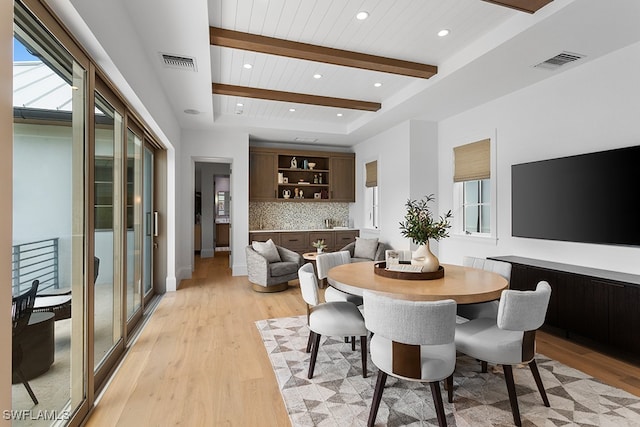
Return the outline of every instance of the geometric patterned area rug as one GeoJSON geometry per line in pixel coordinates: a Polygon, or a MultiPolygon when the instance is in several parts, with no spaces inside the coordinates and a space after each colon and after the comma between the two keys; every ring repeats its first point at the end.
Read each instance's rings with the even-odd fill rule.
{"type": "MultiPolygon", "coordinates": [[[[310,355],[305,350],[308,337],[305,316],[263,320],[256,322],[275,373],[281,393],[293,426],[366,426],[378,369],[368,360],[368,378],[362,378],[359,344],[354,352],[342,338],[322,337],[313,379],[306,379],[310,355]]],[[[551,406],[545,407],[539,394],[529,367],[514,368],[516,387],[523,426],[640,426],[640,398],[624,391],[607,385],[581,372],[538,354],[536,360],[551,406]]],[[[462,354],[457,360],[454,375],[454,403],[448,403],[445,390],[441,384],[448,426],[514,426],[503,373],[499,368],[489,369],[488,373],[480,373],[480,363],[462,354]]],[[[438,426],[429,386],[419,382],[401,381],[389,375],[376,420],[376,426],[438,426]]]]}

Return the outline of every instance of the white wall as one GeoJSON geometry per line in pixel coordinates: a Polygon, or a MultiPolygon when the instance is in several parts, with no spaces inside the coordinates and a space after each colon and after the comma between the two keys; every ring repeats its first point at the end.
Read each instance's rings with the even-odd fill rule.
{"type": "Polygon", "coordinates": [[[230,259],[233,275],[246,275],[246,264],[244,248],[248,243],[248,195],[249,135],[243,132],[204,130],[185,130],[181,136],[181,152],[176,195],[176,233],[177,237],[176,242],[176,276],[178,281],[190,277],[193,270],[193,241],[195,177],[195,162],[230,163],[232,172],[230,176],[231,198],[231,228],[230,232],[231,248],[230,259]]]}
{"type": "Polygon", "coordinates": [[[354,218],[354,226],[360,229],[363,236],[378,236],[379,240],[397,249],[410,249],[411,242],[400,234],[398,224],[405,216],[405,204],[409,198],[417,199],[432,193],[437,193],[437,127],[434,123],[412,120],[398,125],[355,146],[356,160],[356,203],[350,206],[350,216],[354,218]],[[366,210],[363,205],[365,187],[364,164],[374,160],[378,160],[379,212],[379,232],[372,232],[363,228],[365,221],[364,217],[366,210]]]}
{"type": "MultiPolygon", "coordinates": [[[[440,210],[444,211],[452,206],[452,150],[454,146],[496,135],[496,174],[491,178],[497,180],[497,242],[485,243],[463,237],[446,239],[441,242],[439,256],[443,263],[461,263],[463,255],[483,256],[500,255],[514,255],[636,274],[640,274],[640,248],[550,241],[511,237],[511,202],[510,165],[519,163],[635,145],[640,144],[640,121],[637,116],[640,109],[640,44],[635,44],[529,87],[439,123],[439,190],[440,210]]],[[[631,201],[637,195],[630,195],[631,201]]]]}

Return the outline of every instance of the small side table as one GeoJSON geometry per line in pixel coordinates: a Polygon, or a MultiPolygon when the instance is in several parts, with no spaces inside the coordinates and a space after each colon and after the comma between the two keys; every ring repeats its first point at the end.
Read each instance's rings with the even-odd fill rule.
{"type": "MultiPolygon", "coordinates": [[[[308,261],[312,263],[317,277],[317,271],[316,260],[317,256],[321,253],[315,252],[311,252],[303,253],[303,258],[308,261]]],[[[320,279],[318,282],[319,288],[324,289],[327,285],[326,277],[325,279],[320,279]]]]}

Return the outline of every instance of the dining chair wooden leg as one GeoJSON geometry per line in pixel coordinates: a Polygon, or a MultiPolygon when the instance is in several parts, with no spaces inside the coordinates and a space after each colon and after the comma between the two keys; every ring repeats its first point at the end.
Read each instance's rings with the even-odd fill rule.
{"type": "Polygon", "coordinates": [[[362,373],[363,378],[367,378],[367,336],[361,336],[360,339],[361,347],[361,351],[362,365],[363,375],[362,373]]]}
{"type": "Polygon", "coordinates": [[[535,359],[529,362],[529,366],[535,380],[537,386],[540,393],[545,406],[550,408],[550,404],[548,400],[546,392],[544,388],[538,368],[535,359]]]}
{"type": "Polygon", "coordinates": [[[312,345],[315,333],[312,331],[310,331],[306,349],[306,353],[309,353],[311,350],[312,345]]]}
{"type": "Polygon", "coordinates": [[[356,351],[355,350],[356,343],[355,336],[352,336],[351,339],[351,343],[352,351],[356,351]]]}
{"type": "Polygon", "coordinates": [[[453,403],[453,374],[446,378],[445,383],[445,389],[447,390],[448,394],[448,401],[449,403],[453,403]]]}
{"type": "Polygon", "coordinates": [[[447,427],[446,417],[444,411],[444,407],[441,393],[439,383],[439,381],[434,381],[429,383],[430,385],[432,395],[437,416],[439,427],[447,427]]]}
{"type": "Polygon", "coordinates": [[[376,418],[387,377],[386,373],[380,370],[379,370],[374,391],[373,398],[367,425],[369,427],[373,427],[375,423],[376,418]]]}
{"type": "Polygon", "coordinates": [[[502,365],[503,369],[511,406],[512,410],[513,417],[515,425],[519,427],[522,425],[521,420],[517,398],[514,379],[511,365],[502,365]]]}
{"type": "Polygon", "coordinates": [[[313,374],[317,357],[318,350],[319,348],[321,335],[317,333],[314,333],[315,337],[312,348],[311,357],[308,374],[308,379],[311,379],[313,376],[313,374]]]}
{"type": "Polygon", "coordinates": [[[488,363],[485,361],[481,361],[481,372],[483,373],[487,373],[488,371],[488,363]]]}
{"type": "Polygon", "coordinates": [[[16,369],[16,373],[18,377],[24,386],[32,400],[35,405],[39,403],[36,397],[25,376],[21,368],[16,369]]]}

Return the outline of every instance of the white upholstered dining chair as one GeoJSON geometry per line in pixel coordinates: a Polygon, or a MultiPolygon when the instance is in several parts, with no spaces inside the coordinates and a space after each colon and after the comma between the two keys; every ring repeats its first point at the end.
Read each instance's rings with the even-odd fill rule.
{"type": "Polygon", "coordinates": [[[373,333],[370,343],[370,352],[372,361],[379,369],[368,422],[368,426],[374,425],[386,381],[388,375],[410,381],[429,382],[439,425],[447,426],[439,383],[446,379],[449,403],[453,401],[453,372],[455,368],[456,352],[454,341],[456,318],[456,304],[454,300],[429,301],[414,301],[395,299],[368,291],[364,291],[364,307],[366,327],[373,333]]]}
{"type": "MultiPolygon", "coordinates": [[[[493,272],[498,274],[506,279],[508,284],[510,282],[512,265],[507,262],[468,256],[463,257],[463,266],[475,268],[493,272]]],[[[488,302],[459,305],[457,311],[457,315],[469,320],[483,317],[487,317],[495,319],[497,315],[499,303],[498,301],[490,301],[488,302]]]]}
{"type": "Polygon", "coordinates": [[[460,352],[482,361],[502,365],[509,396],[514,422],[517,426],[521,426],[521,421],[512,369],[512,365],[528,363],[545,406],[550,406],[535,360],[535,338],[536,330],[542,326],[544,322],[551,293],[551,287],[545,280],[538,283],[535,291],[526,291],[506,290],[502,293],[496,318],[478,318],[456,325],[455,339],[456,349],[460,352]]]}
{"type": "MultiPolygon", "coordinates": [[[[318,279],[322,280],[327,278],[328,272],[330,269],[339,265],[351,263],[351,257],[349,251],[339,251],[337,252],[317,254],[316,260],[316,264],[318,279]]],[[[336,301],[346,301],[354,304],[357,306],[362,305],[363,301],[361,296],[354,295],[337,289],[330,285],[325,290],[324,297],[325,301],[329,302],[336,301]]]]}
{"type": "MultiPolygon", "coordinates": [[[[367,377],[367,331],[362,314],[355,304],[344,301],[320,302],[316,275],[312,264],[308,263],[298,269],[298,274],[302,296],[307,305],[307,320],[310,333],[306,351],[311,351],[311,357],[308,374],[309,380],[313,377],[321,336],[341,337],[345,338],[359,336],[361,345],[362,369],[363,378],[367,377]]],[[[352,345],[356,345],[354,340],[352,345]]]]}

